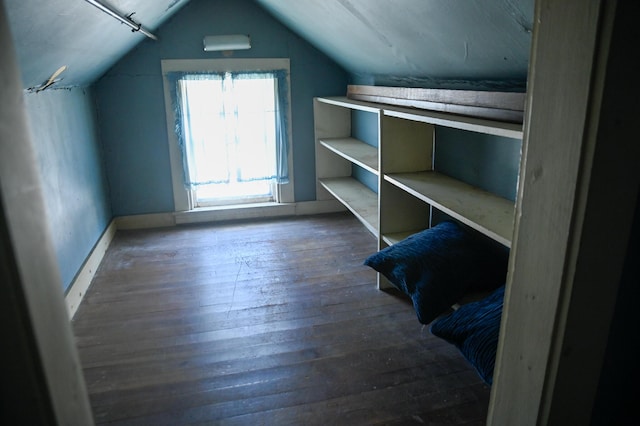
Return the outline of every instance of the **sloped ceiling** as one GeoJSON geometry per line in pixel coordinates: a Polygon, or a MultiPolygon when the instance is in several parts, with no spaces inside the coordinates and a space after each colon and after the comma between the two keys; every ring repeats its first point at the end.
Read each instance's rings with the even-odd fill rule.
{"type": "Polygon", "coordinates": [[[424,0],[255,0],[277,18],[354,74],[366,75],[375,78],[371,83],[433,86],[442,81],[526,81],[530,47],[534,0],[466,0],[462,1],[424,0]]]}
{"type": "MultiPolygon", "coordinates": [[[[85,86],[93,82],[126,53],[137,44],[145,40],[145,36],[139,32],[132,34],[131,28],[121,23],[86,1],[82,0],[5,0],[4,5],[6,9],[17,53],[24,88],[36,86],[49,78],[60,67],[66,64],[67,68],[60,76],[61,80],[57,87],[74,86],[85,86]]],[[[189,0],[108,0],[101,2],[111,6],[124,16],[136,12],[131,18],[152,32],[183,6],[189,0]]]]}
{"type": "MultiPolygon", "coordinates": [[[[533,14],[533,0],[254,0],[280,21],[326,54],[355,76],[362,76],[365,84],[435,87],[449,82],[492,81],[518,85],[526,81],[533,14]]],[[[92,83],[137,44],[147,39],[140,33],[132,34],[131,29],[83,0],[4,0],[9,18],[25,88],[39,85],[63,64],[67,66],[57,87],[84,86],[92,83]]],[[[152,32],[189,1],[208,1],[204,0],[99,0],[126,15],[136,12],[132,18],[152,32]]]]}

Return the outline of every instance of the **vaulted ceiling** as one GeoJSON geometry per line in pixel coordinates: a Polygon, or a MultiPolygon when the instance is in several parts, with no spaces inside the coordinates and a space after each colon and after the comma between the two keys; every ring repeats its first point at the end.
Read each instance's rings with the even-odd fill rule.
{"type": "MultiPolygon", "coordinates": [[[[454,1],[427,0],[262,0],[254,0],[285,25],[329,56],[354,75],[367,75],[372,84],[436,86],[440,80],[470,80],[525,81],[526,77],[533,16],[533,0],[476,0],[454,1]]],[[[61,66],[66,65],[60,86],[84,86],[92,83],[145,37],[109,16],[86,0],[5,0],[25,88],[39,85],[61,66]]],[[[208,0],[98,0],[125,15],[135,13],[131,18],[152,33],[189,1],[219,1],[208,0]]]]}
{"type": "Polygon", "coordinates": [[[354,74],[374,75],[377,79],[374,83],[434,86],[439,80],[481,80],[526,81],[533,16],[533,0],[466,0],[462,1],[424,0],[255,0],[282,22],[354,74]]]}
{"type": "MultiPolygon", "coordinates": [[[[63,79],[58,86],[85,86],[96,80],[126,53],[147,37],[140,33],[132,33],[131,29],[85,0],[5,0],[4,2],[13,36],[24,86],[29,87],[38,85],[50,77],[59,67],[66,65],[67,69],[59,77],[63,79]]],[[[106,0],[100,2],[110,6],[124,16],[136,12],[131,18],[151,30],[155,30],[190,0],[106,0]]]]}

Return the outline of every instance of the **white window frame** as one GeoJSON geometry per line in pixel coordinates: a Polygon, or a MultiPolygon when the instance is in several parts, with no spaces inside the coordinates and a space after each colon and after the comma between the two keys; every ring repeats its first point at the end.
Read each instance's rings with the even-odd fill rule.
{"type": "Polygon", "coordinates": [[[289,182],[285,184],[276,184],[273,193],[274,199],[279,203],[294,203],[294,181],[292,131],[291,119],[290,70],[290,60],[286,58],[229,58],[225,59],[197,59],[181,60],[169,59],[161,60],[164,92],[169,153],[170,157],[174,208],[176,212],[192,210],[197,207],[192,192],[186,188],[184,180],[182,161],[178,140],[174,129],[176,121],[167,74],[171,72],[198,72],[209,71],[213,72],[254,71],[270,71],[278,69],[286,70],[287,97],[288,151],[288,160],[289,182]]]}

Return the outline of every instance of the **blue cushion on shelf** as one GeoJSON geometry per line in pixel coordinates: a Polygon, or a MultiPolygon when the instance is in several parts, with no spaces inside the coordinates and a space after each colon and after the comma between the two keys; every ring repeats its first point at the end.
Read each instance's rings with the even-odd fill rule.
{"type": "Polygon", "coordinates": [[[368,257],[364,263],[383,275],[394,285],[411,298],[419,321],[425,325],[445,312],[467,292],[491,290],[505,283],[509,253],[506,247],[488,243],[486,239],[480,238],[476,233],[453,221],[446,221],[426,230],[417,233],[368,257]]]}
{"type": "Polygon", "coordinates": [[[486,384],[492,384],[496,353],[499,336],[505,286],[503,285],[487,297],[479,301],[464,305],[452,313],[437,319],[430,326],[431,333],[455,345],[466,359],[474,366],[479,375],[486,384]]]}

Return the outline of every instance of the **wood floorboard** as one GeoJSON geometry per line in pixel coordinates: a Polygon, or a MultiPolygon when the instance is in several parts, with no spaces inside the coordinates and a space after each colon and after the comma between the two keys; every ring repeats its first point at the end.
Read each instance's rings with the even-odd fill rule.
{"type": "Polygon", "coordinates": [[[479,425],[485,422],[490,391],[454,346],[434,336],[418,322],[409,299],[395,291],[377,291],[374,272],[362,263],[376,248],[376,239],[352,216],[346,213],[296,218],[117,232],[72,323],[96,424],[133,425],[227,424],[232,425],[373,425],[380,424],[479,425]]]}

